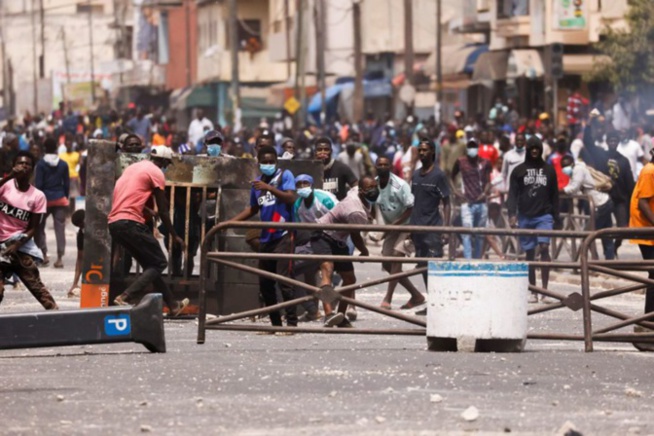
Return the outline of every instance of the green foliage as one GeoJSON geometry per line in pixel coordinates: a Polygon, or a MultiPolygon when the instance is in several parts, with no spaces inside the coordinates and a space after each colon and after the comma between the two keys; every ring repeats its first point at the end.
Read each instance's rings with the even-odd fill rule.
{"type": "Polygon", "coordinates": [[[610,60],[597,62],[592,71],[585,79],[591,81],[607,81],[612,84],[616,91],[638,92],[640,86],[654,85],[654,0],[631,0],[629,10],[625,16],[628,26],[628,30],[614,29],[606,26],[603,32],[604,38],[594,46],[601,53],[608,56],[610,60]]]}

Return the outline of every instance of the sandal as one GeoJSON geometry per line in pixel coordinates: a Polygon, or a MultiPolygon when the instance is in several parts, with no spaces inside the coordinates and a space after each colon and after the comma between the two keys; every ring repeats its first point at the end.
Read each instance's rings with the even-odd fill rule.
{"type": "Polygon", "coordinates": [[[381,303],[379,307],[386,310],[392,310],[392,307],[390,303],[384,301],[384,302],[381,303]]]}
{"type": "Polygon", "coordinates": [[[419,303],[415,303],[410,300],[408,302],[401,306],[402,311],[403,310],[412,309],[422,305],[426,303],[426,299],[422,298],[424,299],[420,302],[419,303]]]}

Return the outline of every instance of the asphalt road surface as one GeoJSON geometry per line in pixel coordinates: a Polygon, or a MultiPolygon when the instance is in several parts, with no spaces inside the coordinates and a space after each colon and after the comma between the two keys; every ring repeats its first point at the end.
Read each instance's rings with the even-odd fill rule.
{"type": "MultiPolygon", "coordinates": [[[[456,353],[427,352],[425,337],[326,335],[263,336],[252,333],[208,331],[205,345],[196,345],[197,324],[193,321],[166,321],[167,354],[152,354],[136,343],[0,351],[0,434],[131,434],[147,432],[158,434],[391,434],[396,435],[453,434],[473,432],[527,434],[554,434],[568,422],[583,434],[654,434],[654,353],[639,353],[630,345],[596,343],[595,353],[584,353],[581,342],[529,341],[525,352],[508,354],[460,352],[456,353]],[[468,410],[469,421],[461,416],[472,405],[478,413],[468,410]]],[[[550,312],[530,319],[529,331],[581,333],[581,315],[568,310],[550,312]]],[[[63,309],[76,309],[80,300],[64,298],[73,274],[74,245],[65,258],[65,270],[43,269],[42,274],[63,309]]],[[[28,292],[8,289],[0,313],[42,310],[28,292]]],[[[361,310],[356,327],[402,328],[410,325],[361,310]]],[[[636,315],[642,310],[643,295],[629,295],[612,299],[609,306],[636,315]]],[[[382,301],[384,287],[361,290],[356,297],[375,305],[382,301]]],[[[573,276],[560,275],[551,288],[565,292],[577,291],[573,276]]],[[[382,275],[378,265],[361,265],[356,268],[361,280],[382,275]]],[[[408,295],[398,288],[394,305],[402,304],[408,295]]],[[[596,315],[597,326],[609,321],[596,315]]]]}

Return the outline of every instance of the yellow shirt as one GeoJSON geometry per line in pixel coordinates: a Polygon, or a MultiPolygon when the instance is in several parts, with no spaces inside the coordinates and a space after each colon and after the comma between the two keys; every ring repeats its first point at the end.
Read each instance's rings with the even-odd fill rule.
{"type": "MultiPolygon", "coordinates": [[[[648,163],[641,171],[631,198],[630,209],[630,218],[629,227],[634,228],[651,228],[654,234],[654,224],[650,223],[638,207],[638,203],[640,199],[648,199],[649,208],[654,210],[654,164],[648,163]]],[[[654,245],[654,239],[646,239],[642,240],[636,239],[631,239],[632,243],[643,245],[654,245]]]]}
{"type": "Polygon", "coordinates": [[[60,159],[67,163],[69,168],[69,176],[72,178],[78,178],[79,176],[77,169],[80,159],[80,154],[74,151],[72,152],[64,152],[59,155],[60,159]]]}

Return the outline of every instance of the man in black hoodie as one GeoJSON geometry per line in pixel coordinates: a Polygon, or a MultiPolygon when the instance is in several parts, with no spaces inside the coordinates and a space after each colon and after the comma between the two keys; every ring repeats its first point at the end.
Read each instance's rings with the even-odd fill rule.
{"type": "MultiPolygon", "coordinates": [[[[617,151],[620,140],[620,136],[618,132],[614,131],[607,134],[606,140],[608,148],[606,163],[607,169],[606,174],[612,178],[613,186],[609,193],[613,204],[613,215],[615,219],[617,227],[627,227],[629,224],[629,216],[631,196],[635,185],[629,160],[617,151]]],[[[622,243],[622,239],[615,239],[615,254],[622,243]]]]}
{"type": "MultiPolygon", "coordinates": [[[[517,166],[512,173],[510,179],[508,201],[508,213],[511,226],[523,229],[552,230],[559,222],[559,206],[557,177],[554,168],[542,160],[543,146],[541,141],[537,136],[533,136],[527,141],[525,162],[517,166]]],[[[528,237],[520,237],[520,244],[525,251],[527,260],[532,261],[536,259],[536,254],[540,254],[540,260],[544,262],[550,262],[549,244],[550,238],[545,236],[530,236],[528,237]]],[[[543,267],[541,271],[542,286],[547,289],[549,278],[549,268],[543,267]]],[[[535,269],[530,266],[529,271],[529,281],[531,285],[535,285],[535,269]]],[[[537,302],[537,296],[533,293],[530,302],[537,302]]]]}

